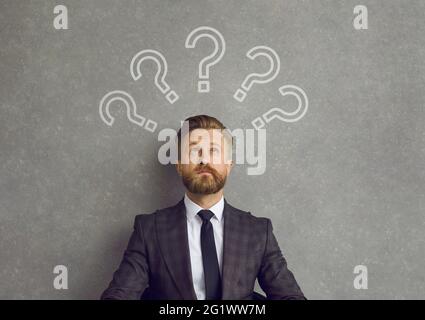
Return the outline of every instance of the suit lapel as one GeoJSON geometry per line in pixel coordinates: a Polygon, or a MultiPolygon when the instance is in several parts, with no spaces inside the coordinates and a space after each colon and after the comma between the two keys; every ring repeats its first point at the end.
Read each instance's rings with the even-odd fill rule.
{"type": "Polygon", "coordinates": [[[242,229],[241,221],[239,221],[237,214],[233,211],[231,206],[225,201],[223,215],[224,219],[223,252],[222,281],[222,300],[227,300],[232,299],[231,293],[236,284],[238,267],[240,260],[241,252],[241,248],[239,247],[239,243],[245,243],[240,241],[240,236],[249,236],[242,232],[241,227],[242,229]]]}
{"type": "Polygon", "coordinates": [[[183,198],[175,207],[174,211],[164,215],[158,215],[156,227],[160,249],[168,269],[180,293],[184,300],[197,300],[196,294],[194,290],[191,271],[190,256],[187,232],[187,222],[184,202],[183,198]]]}

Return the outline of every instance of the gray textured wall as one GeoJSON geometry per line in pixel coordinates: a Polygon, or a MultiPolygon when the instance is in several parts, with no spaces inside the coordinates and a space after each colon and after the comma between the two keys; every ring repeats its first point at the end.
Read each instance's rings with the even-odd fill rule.
{"type": "Polygon", "coordinates": [[[425,40],[424,1],[237,1],[28,1],[0,0],[0,299],[97,299],[108,283],[121,258],[131,232],[134,215],[174,204],[183,194],[184,190],[173,168],[157,162],[158,136],[128,122],[123,109],[114,108],[115,124],[109,128],[100,118],[97,105],[105,93],[117,89],[128,91],[137,102],[141,114],[158,122],[158,128],[178,128],[181,119],[193,114],[206,113],[217,117],[231,128],[251,128],[251,121],[272,107],[295,108],[294,99],[280,97],[276,89],[285,84],[296,84],[306,91],[310,101],[308,113],[299,122],[287,123],[276,120],[268,124],[267,169],[264,175],[248,176],[244,166],[235,167],[226,188],[226,199],[235,206],[272,219],[276,235],[289,264],[307,297],[311,299],[388,299],[425,298],[424,209],[425,170],[424,123],[425,40]],[[207,25],[219,29],[227,41],[227,51],[221,62],[211,68],[212,92],[203,95],[196,91],[198,62],[211,51],[211,43],[202,39],[194,50],[184,48],[184,41],[191,30],[201,25],[207,25]],[[170,105],[153,85],[154,64],[147,64],[143,78],[136,82],[130,76],[129,65],[134,54],[143,49],[157,49],[164,53],[169,65],[167,80],[180,95],[180,101],[170,105]],[[268,67],[263,60],[250,61],[245,55],[250,48],[261,44],[271,46],[280,54],[282,66],[278,77],[270,84],[254,86],[247,99],[241,104],[231,97],[247,74],[268,67]],[[369,30],[353,29],[353,9],[359,3],[369,8],[369,30]],[[68,6],[69,30],[53,29],[53,9],[58,3],[68,6]],[[54,290],[53,266],[65,264],[69,271],[69,290],[54,290]],[[369,273],[367,291],[353,288],[353,267],[360,264],[367,265],[369,273]]]}

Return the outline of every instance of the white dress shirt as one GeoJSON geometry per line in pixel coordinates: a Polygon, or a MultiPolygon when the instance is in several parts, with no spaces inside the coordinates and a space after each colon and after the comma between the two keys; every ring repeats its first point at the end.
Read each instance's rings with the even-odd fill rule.
{"type": "MultiPolygon", "coordinates": [[[[197,213],[201,210],[206,210],[195,203],[185,194],[184,201],[186,209],[187,222],[187,226],[192,274],[192,278],[195,292],[198,300],[205,300],[206,295],[203,265],[201,247],[201,239],[200,237],[201,233],[202,219],[197,213]]],[[[215,243],[220,273],[222,275],[222,263],[223,243],[224,221],[223,217],[224,201],[223,195],[218,202],[208,209],[214,213],[214,216],[210,219],[213,229],[215,243]]]]}

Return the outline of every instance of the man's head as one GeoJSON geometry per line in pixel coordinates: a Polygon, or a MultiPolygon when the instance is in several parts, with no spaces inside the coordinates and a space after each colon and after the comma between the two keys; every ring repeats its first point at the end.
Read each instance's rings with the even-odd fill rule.
{"type": "Polygon", "coordinates": [[[177,171],[182,178],[184,184],[188,191],[195,194],[213,194],[222,190],[233,165],[232,154],[233,138],[227,129],[220,121],[213,117],[206,115],[200,115],[186,118],[184,123],[188,123],[188,129],[186,133],[180,128],[177,135],[178,143],[178,161],[176,167],[177,171]]]}

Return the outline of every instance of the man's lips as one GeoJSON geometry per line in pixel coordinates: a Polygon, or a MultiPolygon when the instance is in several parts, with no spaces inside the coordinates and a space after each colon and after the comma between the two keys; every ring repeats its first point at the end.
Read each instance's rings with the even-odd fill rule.
{"type": "Polygon", "coordinates": [[[213,174],[211,172],[206,170],[204,170],[196,172],[199,174],[207,174],[205,173],[209,174],[213,174]]]}

